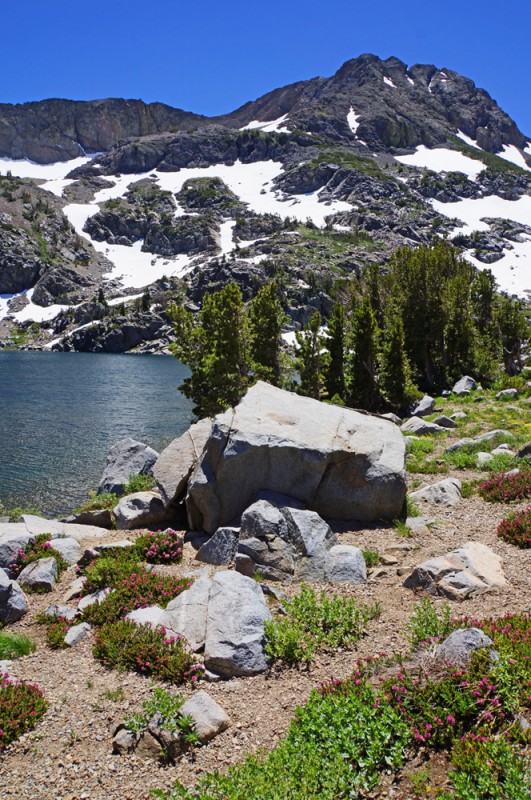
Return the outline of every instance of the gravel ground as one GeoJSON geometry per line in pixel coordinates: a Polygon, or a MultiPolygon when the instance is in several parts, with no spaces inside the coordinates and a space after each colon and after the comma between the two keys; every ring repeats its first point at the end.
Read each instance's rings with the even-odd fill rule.
{"type": "MultiPolygon", "coordinates": [[[[499,540],[495,534],[498,522],[507,514],[507,507],[487,504],[475,495],[451,509],[427,508],[425,516],[434,520],[428,534],[402,538],[393,527],[366,527],[355,530],[336,525],[341,542],[379,551],[396,560],[365,585],[344,590],[365,602],[382,601],[382,617],[369,623],[367,633],[354,651],[321,654],[310,669],[275,669],[266,675],[211,684],[200,684],[230,713],[231,727],[208,745],[183,756],[175,766],[159,766],[152,752],[140,752],[126,757],[111,754],[111,732],[114,725],[136,710],[151,693],[151,681],[136,675],[105,670],[92,657],[90,639],[69,651],[51,651],[45,644],[43,628],[34,622],[36,613],[61,600],[74,576],[73,568],[67,571],[53,594],[31,596],[30,613],[11,629],[31,635],[39,644],[37,652],[16,662],[14,672],[19,679],[38,682],[49,702],[49,710],[36,728],[8,748],[0,762],[0,797],[21,800],[139,800],[150,797],[151,788],[170,788],[176,779],[192,785],[201,774],[216,769],[223,770],[249,753],[272,748],[285,733],[296,707],[306,700],[312,688],[331,677],[348,677],[355,658],[383,652],[408,652],[405,625],[419,597],[403,587],[404,569],[472,540],[483,542],[501,556],[509,586],[504,592],[487,594],[455,605],[456,614],[477,615],[498,615],[530,609],[531,551],[521,551],[499,540]],[[123,699],[112,700],[117,689],[123,690],[123,699]]],[[[187,543],[183,563],[171,570],[182,575],[198,569],[193,548],[187,543]]],[[[383,785],[374,797],[412,798],[405,788],[383,785]]],[[[411,476],[427,484],[448,476],[411,476]]],[[[109,533],[109,541],[125,538],[123,532],[109,533]]],[[[460,478],[480,477],[474,473],[459,473],[460,478]]],[[[278,587],[292,594],[296,585],[278,587]]],[[[444,775],[448,765],[438,764],[444,775]]],[[[192,690],[185,687],[183,693],[188,696],[192,690]]]]}

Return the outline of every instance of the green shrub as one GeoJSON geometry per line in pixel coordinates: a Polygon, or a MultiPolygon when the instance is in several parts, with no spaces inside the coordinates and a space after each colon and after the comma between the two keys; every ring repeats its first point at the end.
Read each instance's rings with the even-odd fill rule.
{"type": "Polygon", "coordinates": [[[363,556],[366,563],[367,568],[376,567],[380,562],[380,553],[376,550],[363,550],[363,556]]]}
{"type": "Polygon", "coordinates": [[[112,493],[106,493],[98,494],[94,491],[89,491],[89,500],[85,502],[82,506],[76,508],[74,513],[79,514],[87,511],[113,509],[119,503],[119,496],[112,493]]]}
{"type": "Polygon", "coordinates": [[[107,550],[100,557],[94,552],[95,560],[81,571],[85,573],[86,581],[83,588],[84,594],[89,594],[104,588],[113,588],[130,576],[139,572],[144,569],[136,551],[131,547],[126,548],[116,548],[111,551],[107,550]]]}
{"type": "Polygon", "coordinates": [[[412,615],[407,625],[407,629],[412,647],[416,648],[422,645],[448,636],[455,626],[452,622],[451,611],[450,605],[445,601],[439,613],[429,598],[424,598],[415,607],[412,615]]]}
{"type": "Polygon", "coordinates": [[[149,625],[138,625],[125,619],[105,624],[97,631],[93,651],[94,657],[106,667],[135,671],[147,676],[151,675],[162,680],[176,684],[182,684],[189,681],[196,682],[203,672],[203,666],[196,663],[186,641],[181,637],[167,636],[166,632],[160,627],[153,628],[149,625]]]}
{"type": "Polygon", "coordinates": [[[453,788],[451,792],[442,794],[439,800],[528,800],[531,796],[531,759],[519,750],[517,746],[509,742],[506,737],[488,738],[469,735],[455,746],[451,759],[454,770],[448,775],[453,788]]]}
{"type": "Polygon", "coordinates": [[[29,506],[20,506],[9,509],[7,508],[0,502],[0,517],[8,517],[10,523],[17,523],[22,515],[27,514],[41,516],[41,511],[35,507],[29,506]]]}
{"type": "Polygon", "coordinates": [[[125,719],[124,723],[127,729],[137,733],[143,734],[147,729],[149,723],[155,715],[160,715],[159,727],[164,730],[179,734],[184,746],[196,745],[200,742],[193,719],[188,715],[181,715],[180,710],[185,701],[181,693],[171,694],[160,686],[154,688],[153,695],[143,703],[143,711],[125,719]]]}
{"type": "Polygon", "coordinates": [[[95,625],[100,625],[120,620],[133,610],[155,605],[165,606],[183,591],[191,586],[192,581],[188,579],[180,579],[173,576],[164,576],[148,571],[143,567],[119,581],[114,582],[113,589],[102,602],[92,604],[85,609],[82,616],[83,620],[87,621],[95,625]]]}
{"type": "Polygon", "coordinates": [[[12,683],[8,677],[0,673],[0,752],[27,731],[32,730],[46,711],[47,704],[40,689],[37,685],[25,683],[12,683]]]}
{"type": "Polygon", "coordinates": [[[68,563],[59,552],[54,549],[52,544],[50,534],[40,534],[27,544],[24,549],[19,549],[15,560],[10,567],[12,573],[15,578],[19,576],[23,569],[31,563],[40,559],[52,557],[56,559],[58,577],[69,567],[68,563]]]}
{"type": "Polygon", "coordinates": [[[30,654],[36,650],[36,644],[31,638],[25,635],[12,632],[0,631],[0,660],[7,660],[16,658],[30,654]]]}
{"type": "Polygon", "coordinates": [[[379,616],[381,612],[381,605],[377,602],[372,605],[358,605],[354,599],[342,597],[335,594],[330,598],[324,591],[318,596],[312,588],[302,584],[300,593],[283,604],[286,611],[286,616],[275,618],[265,623],[265,632],[267,640],[266,651],[269,656],[289,663],[310,662],[316,649],[331,649],[348,647],[354,644],[362,635],[366,622],[379,616]]]}
{"type": "Polygon", "coordinates": [[[531,506],[529,506],[520,512],[516,512],[511,514],[498,525],[497,534],[501,539],[522,549],[527,549],[531,548],[531,506]]]}
{"type": "Polygon", "coordinates": [[[182,561],[183,547],[183,533],[168,528],[166,530],[154,532],[147,532],[136,540],[135,545],[136,551],[140,557],[149,563],[158,564],[167,564],[178,563],[182,561]]]}
{"type": "Polygon", "coordinates": [[[122,494],[125,495],[152,490],[151,489],[157,484],[155,480],[152,476],[141,474],[131,474],[122,494]]]}

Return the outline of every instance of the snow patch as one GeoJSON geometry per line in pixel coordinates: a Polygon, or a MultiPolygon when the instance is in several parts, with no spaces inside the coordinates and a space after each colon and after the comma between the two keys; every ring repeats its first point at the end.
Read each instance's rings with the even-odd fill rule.
{"type": "Polygon", "coordinates": [[[64,162],[58,162],[44,165],[33,162],[27,159],[18,160],[0,157],[0,174],[6,174],[9,170],[13,177],[30,178],[47,181],[53,181],[64,180],[70,171],[91,161],[92,157],[85,156],[74,159],[64,162]]]}
{"type": "Polygon", "coordinates": [[[531,156],[531,142],[529,142],[528,141],[527,146],[524,150],[524,153],[529,156],[531,156]]]}
{"type": "Polygon", "coordinates": [[[352,107],[347,115],[347,121],[352,132],[352,133],[356,134],[357,130],[359,126],[359,121],[361,118],[361,116],[355,113],[352,107]]]}
{"type": "Polygon", "coordinates": [[[389,86],[396,89],[397,88],[396,86],[391,79],[385,76],[383,78],[384,83],[389,86]]]}
{"type": "Polygon", "coordinates": [[[413,86],[415,85],[415,81],[411,78],[412,77],[406,76],[409,83],[413,86]]]}
{"type": "Polygon", "coordinates": [[[230,220],[222,223],[220,226],[220,239],[221,255],[227,255],[231,253],[235,246],[233,239],[233,230],[236,224],[234,221],[230,220]]]}
{"type": "Polygon", "coordinates": [[[498,284],[503,291],[529,299],[531,294],[531,237],[523,243],[513,243],[513,249],[506,252],[503,258],[489,265],[481,262],[474,257],[473,251],[469,251],[464,254],[465,258],[472,263],[479,269],[483,270],[488,268],[492,270],[498,284]]]}
{"type": "Polygon", "coordinates": [[[518,148],[513,145],[503,145],[503,150],[497,153],[498,156],[526,170],[531,171],[531,167],[528,166],[522,154],[518,148]]]}
{"type": "MultiPolygon", "coordinates": [[[[63,311],[74,306],[56,304],[45,307],[32,303],[32,299],[34,288],[16,295],[7,296],[11,299],[16,296],[25,297],[29,300],[28,304],[20,311],[9,314],[7,307],[7,301],[0,300],[0,318],[9,315],[19,323],[30,321],[40,323],[50,321],[54,319],[63,311]]],[[[5,294],[1,298],[6,298],[5,294]]]]}
{"type": "Polygon", "coordinates": [[[275,120],[267,122],[262,122],[258,120],[253,120],[245,126],[239,129],[240,131],[251,130],[260,130],[263,132],[283,132],[290,133],[289,129],[283,127],[283,124],[288,121],[288,114],[286,114],[275,120]]]}
{"type": "Polygon", "coordinates": [[[394,156],[396,160],[402,163],[410,166],[426,168],[439,173],[457,171],[463,173],[473,180],[485,169],[485,165],[480,161],[470,158],[459,152],[444,148],[428,149],[423,145],[419,145],[414,154],[401,156],[394,156]]]}
{"type": "Polygon", "coordinates": [[[472,138],[468,136],[464,133],[462,131],[458,130],[456,136],[470,146],[471,146],[477,149],[482,150],[477,143],[478,142],[472,139],[472,138]]]}

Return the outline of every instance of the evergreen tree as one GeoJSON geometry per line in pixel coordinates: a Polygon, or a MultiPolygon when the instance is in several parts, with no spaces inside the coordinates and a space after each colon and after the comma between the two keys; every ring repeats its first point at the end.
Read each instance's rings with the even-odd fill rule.
{"type": "Polygon", "coordinates": [[[324,337],[320,334],[321,318],[320,313],[316,309],[302,333],[296,332],[297,350],[296,366],[300,377],[299,393],[316,399],[320,399],[323,387],[323,371],[325,367],[326,360],[322,352],[324,337]]]}
{"type": "Polygon", "coordinates": [[[326,392],[329,399],[337,397],[344,401],[346,397],[345,368],[346,346],[346,319],[344,307],[339,303],[334,306],[333,311],[328,323],[328,336],[325,341],[325,346],[329,353],[329,359],[326,367],[324,380],[326,392]]]}
{"type": "Polygon", "coordinates": [[[375,317],[368,294],[365,294],[355,309],[352,324],[352,344],[349,362],[349,379],[348,402],[351,407],[373,410],[377,407],[379,396],[377,382],[377,345],[378,331],[375,317]]]}
{"type": "Polygon", "coordinates": [[[382,396],[393,409],[398,412],[405,411],[420,394],[413,384],[411,376],[411,368],[406,354],[404,330],[402,320],[398,312],[394,309],[389,311],[386,321],[386,325],[381,338],[379,388],[382,396]]]}
{"type": "Polygon", "coordinates": [[[271,281],[263,286],[259,291],[250,306],[249,317],[251,325],[251,356],[256,377],[278,386],[281,378],[280,353],[280,338],[282,326],[288,319],[282,308],[277,281],[271,281]]]}
{"type": "Polygon", "coordinates": [[[204,297],[202,309],[196,323],[192,314],[181,307],[170,306],[169,315],[173,319],[178,340],[173,347],[174,355],[190,367],[191,375],[184,380],[180,390],[195,403],[194,412],[200,417],[210,416],[237,404],[251,382],[250,331],[249,321],[244,309],[241,291],[233,281],[220,291],[204,297]]]}

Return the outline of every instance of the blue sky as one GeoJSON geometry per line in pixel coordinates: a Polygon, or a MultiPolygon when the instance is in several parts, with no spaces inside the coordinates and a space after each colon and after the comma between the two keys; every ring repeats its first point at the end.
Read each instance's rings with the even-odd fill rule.
{"type": "Polygon", "coordinates": [[[529,37],[531,29],[531,4],[525,0],[440,2],[383,0],[320,0],[268,0],[264,2],[160,0],[96,0],[80,5],[68,0],[23,0],[3,4],[0,21],[3,34],[0,52],[0,102],[21,102],[52,97],[87,99],[116,96],[157,100],[188,110],[211,115],[227,112],[275,87],[320,75],[332,75],[344,61],[368,51],[383,57],[395,55],[408,63],[432,63],[461,72],[486,89],[515,120],[525,134],[531,135],[531,72],[529,37]]]}

